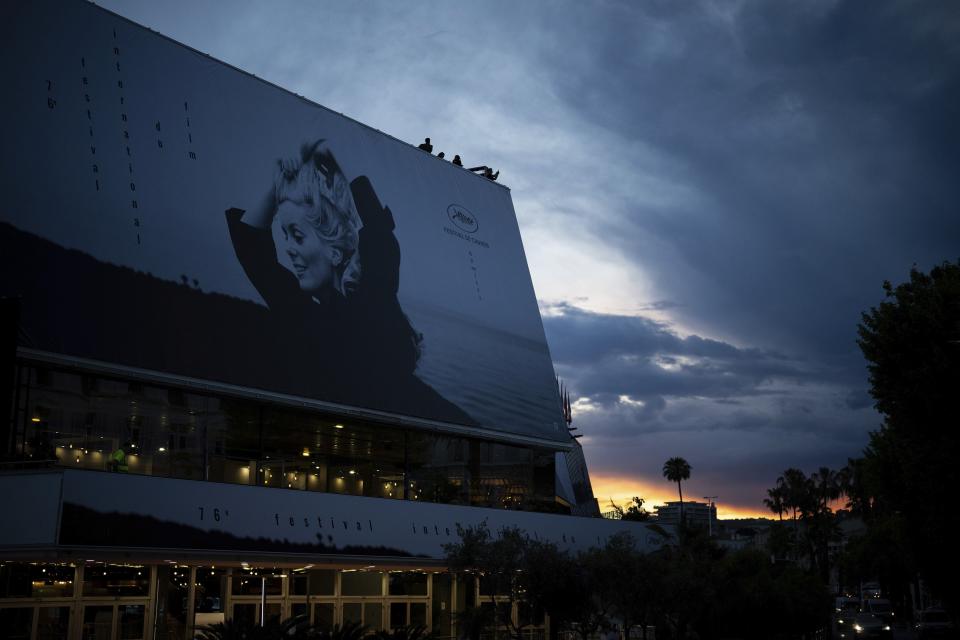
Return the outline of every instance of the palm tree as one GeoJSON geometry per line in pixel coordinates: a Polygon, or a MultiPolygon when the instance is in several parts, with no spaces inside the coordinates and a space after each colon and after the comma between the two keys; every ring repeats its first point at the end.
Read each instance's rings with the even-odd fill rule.
{"type": "Polygon", "coordinates": [[[786,509],[785,500],[785,494],[784,487],[780,482],[775,487],[767,490],[768,495],[769,497],[764,499],[764,504],[774,513],[778,515],[780,522],[782,522],[783,513],[786,509]]]}
{"type": "Polygon", "coordinates": [[[819,470],[811,475],[810,479],[813,484],[819,504],[819,510],[825,513],[829,511],[829,505],[830,501],[835,500],[841,496],[841,479],[839,474],[827,467],[820,467],[819,470]]]}
{"type": "Polygon", "coordinates": [[[814,500],[811,482],[801,470],[789,467],[777,481],[778,486],[782,485],[784,489],[785,507],[791,509],[796,530],[797,515],[799,510],[801,516],[811,513],[814,500]]]}
{"type": "Polygon", "coordinates": [[[684,459],[680,457],[674,457],[669,459],[664,463],[663,470],[663,476],[670,481],[677,482],[680,500],[680,518],[682,524],[684,520],[681,480],[689,479],[691,470],[689,463],[684,459]]]}
{"type": "Polygon", "coordinates": [[[788,468],[777,480],[777,488],[783,490],[783,501],[785,509],[792,511],[793,527],[793,540],[795,559],[799,557],[799,545],[800,539],[798,521],[798,512],[801,518],[805,518],[817,512],[819,502],[815,494],[815,489],[812,481],[800,470],[796,468],[788,468]]]}

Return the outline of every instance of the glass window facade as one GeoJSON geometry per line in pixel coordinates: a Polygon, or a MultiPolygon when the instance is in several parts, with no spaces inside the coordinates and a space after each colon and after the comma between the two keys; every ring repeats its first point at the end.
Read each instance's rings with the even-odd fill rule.
{"type": "Polygon", "coordinates": [[[34,612],[33,608],[13,607],[8,608],[0,608],[0,629],[3,629],[6,638],[10,640],[30,640],[34,612]]]}
{"type": "Polygon", "coordinates": [[[378,596],[382,595],[382,573],[371,571],[347,571],[341,574],[341,589],[342,595],[349,596],[378,596]]]}
{"type": "Polygon", "coordinates": [[[13,453],[29,464],[171,477],[373,497],[531,510],[556,511],[554,453],[549,450],[447,435],[366,422],[314,411],[303,411],[248,399],[196,393],[192,391],[65,370],[22,364],[18,372],[13,453]]]}
{"type": "Polygon", "coordinates": [[[389,595],[408,595],[427,596],[427,589],[428,575],[422,572],[398,571],[389,573],[388,587],[389,595]]]}
{"type": "Polygon", "coordinates": [[[336,571],[332,570],[311,570],[307,571],[296,572],[292,575],[293,595],[299,595],[326,596],[333,596],[335,592],[336,571]]]}
{"type": "Polygon", "coordinates": [[[476,586],[473,579],[457,580],[454,575],[423,570],[391,570],[315,569],[308,567],[251,566],[247,563],[185,565],[167,561],[136,565],[86,561],[72,564],[18,561],[2,563],[0,571],[8,586],[0,597],[0,637],[20,637],[26,640],[43,640],[88,638],[122,640],[185,640],[194,637],[197,628],[230,620],[258,621],[304,615],[325,630],[352,620],[368,626],[371,633],[409,625],[423,625],[445,637],[455,637],[457,615],[467,601],[475,602],[476,586]],[[70,581],[72,591],[30,591],[34,576],[53,574],[70,581]],[[154,585],[153,589],[141,590],[140,584],[154,585]]]}
{"type": "Polygon", "coordinates": [[[70,606],[45,606],[36,609],[38,619],[37,624],[37,640],[59,640],[68,636],[70,615],[70,606]]]}
{"type": "Polygon", "coordinates": [[[84,568],[83,596],[137,597],[143,597],[149,595],[149,569],[141,565],[126,565],[103,563],[87,563],[84,568]]]}
{"type": "Polygon", "coordinates": [[[0,563],[0,598],[24,598],[69,597],[73,595],[73,590],[75,571],[74,566],[69,564],[39,563],[0,563]]]}
{"type": "Polygon", "coordinates": [[[234,573],[232,577],[232,595],[236,596],[243,595],[255,595],[259,596],[262,592],[268,595],[282,595],[282,577],[275,575],[260,575],[259,571],[253,569],[234,573]]]}
{"type": "Polygon", "coordinates": [[[207,568],[205,567],[196,569],[194,584],[195,590],[194,603],[195,611],[199,613],[220,613],[224,611],[227,591],[228,570],[214,567],[207,568]]]}

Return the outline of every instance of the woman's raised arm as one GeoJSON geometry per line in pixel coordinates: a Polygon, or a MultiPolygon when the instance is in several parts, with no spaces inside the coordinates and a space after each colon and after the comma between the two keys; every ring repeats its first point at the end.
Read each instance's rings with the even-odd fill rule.
{"type": "Polygon", "coordinates": [[[266,229],[270,227],[277,208],[275,191],[275,187],[271,187],[258,204],[253,208],[244,212],[240,220],[245,224],[260,229],[266,229]]]}

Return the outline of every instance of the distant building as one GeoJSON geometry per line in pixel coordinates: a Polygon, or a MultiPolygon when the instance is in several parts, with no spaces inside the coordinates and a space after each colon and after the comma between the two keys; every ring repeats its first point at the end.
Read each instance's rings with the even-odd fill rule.
{"type": "MultiPolygon", "coordinates": [[[[715,503],[704,503],[683,501],[682,506],[684,517],[688,526],[701,527],[705,529],[712,528],[713,531],[717,531],[717,519],[715,503]]],[[[681,517],[681,502],[668,502],[664,505],[654,507],[656,522],[662,525],[679,525],[681,517]]]]}
{"type": "Polygon", "coordinates": [[[765,549],[769,538],[769,529],[774,520],[763,518],[741,518],[739,519],[727,519],[719,521],[719,526],[715,531],[715,539],[720,546],[729,550],[737,550],[747,548],[765,549]]]}

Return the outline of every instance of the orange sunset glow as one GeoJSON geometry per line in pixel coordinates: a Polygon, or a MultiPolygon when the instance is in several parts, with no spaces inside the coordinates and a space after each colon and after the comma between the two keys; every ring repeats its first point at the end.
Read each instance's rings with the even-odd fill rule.
{"type": "MultiPolygon", "coordinates": [[[[654,506],[678,500],[678,494],[675,485],[663,480],[651,481],[638,477],[625,477],[591,473],[592,486],[602,512],[611,511],[610,503],[611,499],[622,507],[627,507],[634,496],[642,497],[645,501],[644,506],[652,512],[654,506]]],[[[764,517],[763,518],[775,517],[769,511],[748,505],[734,505],[717,500],[717,519],[764,517]]],[[[703,502],[703,498],[695,492],[689,495],[685,490],[683,499],[703,502]]]]}

